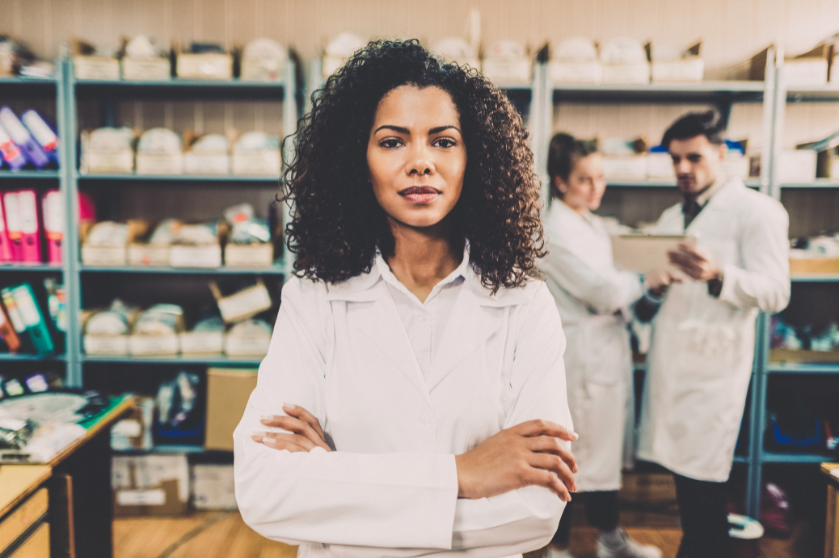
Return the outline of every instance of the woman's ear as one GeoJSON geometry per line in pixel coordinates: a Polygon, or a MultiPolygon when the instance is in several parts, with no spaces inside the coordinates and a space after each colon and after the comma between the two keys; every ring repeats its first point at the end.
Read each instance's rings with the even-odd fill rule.
{"type": "Polygon", "coordinates": [[[554,186],[560,193],[565,194],[567,191],[567,185],[559,175],[554,178],[554,186]]]}

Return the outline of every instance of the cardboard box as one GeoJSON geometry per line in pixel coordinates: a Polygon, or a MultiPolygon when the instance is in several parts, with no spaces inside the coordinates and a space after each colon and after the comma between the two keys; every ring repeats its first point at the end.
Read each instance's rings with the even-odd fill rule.
{"type": "Polygon", "coordinates": [[[482,62],[482,72],[484,76],[494,82],[509,84],[520,84],[525,85],[530,84],[532,77],[532,61],[526,57],[516,60],[510,60],[502,58],[485,58],[482,62]]]}
{"type": "Polygon", "coordinates": [[[604,174],[607,179],[618,178],[633,180],[644,180],[647,176],[647,155],[637,155],[633,156],[603,156],[603,166],[604,174]]]}
{"type": "Polygon", "coordinates": [[[224,350],[224,332],[201,332],[184,332],[180,334],[180,352],[185,355],[189,354],[202,355],[221,355],[224,350]]]}
{"type": "Polygon", "coordinates": [[[790,258],[789,262],[790,268],[790,274],[839,274],[839,259],[831,258],[790,258]]]}
{"type": "Polygon", "coordinates": [[[90,146],[90,131],[83,131],[80,136],[81,150],[80,173],[85,174],[108,173],[131,173],[134,169],[134,150],[129,147],[108,150],[94,149],[90,146]]]}
{"type": "Polygon", "coordinates": [[[126,80],[166,80],[171,79],[171,61],[167,58],[153,56],[143,57],[134,57],[126,55],[122,58],[121,62],[122,78],[126,80]]]}
{"type": "Polygon", "coordinates": [[[230,80],[233,78],[233,58],[232,54],[210,53],[192,54],[179,52],[176,56],[176,74],[178,78],[185,79],[230,80]]]}
{"type": "Polygon", "coordinates": [[[210,282],[209,286],[217,303],[223,320],[227,323],[234,323],[251,317],[271,308],[272,304],[270,295],[262,280],[257,278],[257,284],[229,295],[223,296],[216,282],[210,282]]]}
{"type": "Polygon", "coordinates": [[[129,335],[128,342],[129,354],[133,356],[159,356],[176,355],[179,351],[179,338],[177,334],[171,335],[129,335]]]}
{"type": "Polygon", "coordinates": [[[548,69],[549,77],[552,83],[557,84],[592,84],[596,85],[601,83],[603,78],[603,69],[602,64],[598,61],[577,62],[553,61],[549,63],[548,69]]]}
{"type": "MultiPolygon", "coordinates": [[[[80,226],[80,239],[82,243],[81,251],[82,263],[86,265],[121,266],[127,265],[128,261],[128,245],[120,246],[105,246],[91,245],[86,241],[88,233],[94,224],[89,222],[83,222],[80,226]]],[[[145,234],[149,227],[149,223],[141,220],[130,220],[127,222],[128,230],[128,240],[130,244],[135,239],[145,234]]]]}
{"type": "Polygon", "coordinates": [[[839,351],[822,351],[800,350],[778,349],[770,349],[769,360],[773,363],[781,363],[785,362],[796,363],[816,363],[820,362],[829,363],[839,362],[839,351]]]}
{"type": "Polygon", "coordinates": [[[833,45],[822,44],[807,52],[793,57],[786,57],[783,63],[781,75],[782,82],[787,88],[825,85],[828,81],[830,65],[833,59],[833,45]]]}
{"type": "Polygon", "coordinates": [[[270,335],[263,337],[253,337],[245,338],[227,335],[225,337],[225,355],[232,357],[263,357],[267,355],[271,339],[270,335]]]}
{"type": "Polygon", "coordinates": [[[282,81],[285,69],[285,61],[281,60],[269,59],[257,57],[251,57],[249,58],[243,58],[241,62],[241,79],[249,81],[282,81]]]}
{"type": "Polygon", "coordinates": [[[777,182],[784,183],[811,183],[815,181],[817,174],[817,159],[818,155],[815,150],[803,149],[796,150],[787,150],[782,152],[779,158],[777,169],[778,175],[777,182]]]}
{"type": "Polygon", "coordinates": [[[652,44],[648,45],[651,61],[651,82],[698,82],[703,80],[704,74],[704,61],[700,58],[702,42],[698,42],[685,51],[690,54],[680,59],[660,60],[656,59],[654,50],[652,44]]]}
{"type": "Polygon", "coordinates": [[[233,465],[221,465],[198,464],[191,467],[192,503],[195,510],[230,510],[237,509],[235,494],[233,465]]]}
{"type": "Polygon", "coordinates": [[[134,266],[168,266],[170,261],[170,245],[156,245],[145,243],[131,243],[128,247],[128,264],[134,266]]]}
{"type": "Polygon", "coordinates": [[[111,336],[91,335],[84,335],[83,340],[84,350],[87,355],[110,356],[121,356],[128,355],[128,335],[111,336]]]}
{"type": "Polygon", "coordinates": [[[776,50],[774,45],[770,45],[751,57],[743,63],[738,65],[734,70],[734,75],[736,79],[751,81],[765,81],[767,64],[770,60],[774,61],[776,50]]]}
{"type": "Polygon", "coordinates": [[[220,174],[230,174],[230,157],[227,152],[207,153],[198,153],[191,151],[186,151],[183,156],[183,172],[186,174],[211,174],[215,175],[220,174]]]}
{"type": "Polygon", "coordinates": [[[118,58],[113,57],[89,55],[79,55],[73,56],[74,72],[77,80],[112,80],[116,81],[120,79],[120,66],[118,58]]]}
{"type": "Polygon", "coordinates": [[[278,176],[281,171],[281,158],[279,150],[245,151],[233,151],[232,158],[232,173],[236,175],[274,175],[278,176]]]}
{"type": "Polygon", "coordinates": [[[169,265],[176,267],[190,267],[213,268],[222,266],[222,253],[221,244],[216,245],[195,246],[183,245],[172,245],[170,249],[170,256],[169,265]]]}
{"type": "Polygon", "coordinates": [[[225,248],[225,265],[229,267],[271,267],[274,262],[274,247],[272,243],[258,244],[240,244],[228,243],[225,248]]]}
{"type": "Polygon", "coordinates": [[[176,175],[183,174],[183,155],[181,152],[163,153],[154,153],[138,151],[136,154],[136,173],[145,175],[174,174],[176,175]]]}
{"type": "Polygon", "coordinates": [[[603,64],[602,69],[602,83],[607,84],[626,84],[630,85],[639,84],[648,84],[650,81],[650,63],[644,63],[642,64],[625,64],[619,65],[607,64],[603,64]]]}
{"type": "Polygon", "coordinates": [[[116,451],[137,450],[149,450],[153,448],[152,431],[152,424],[154,413],[154,397],[135,397],[135,404],[111,429],[111,448],[116,451]]]}
{"type": "Polygon", "coordinates": [[[141,515],[181,515],[187,512],[189,500],[189,470],[186,455],[160,455],[150,454],[138,456],[118,456],[113,458],[112,477],[112,485],[114,492],[114,515],[118,517],[141,515]]]}
{"type": "Polygon", "coordinates": [[[205,449],[212,450],[233,451],[233,433],[244,413],[250,394],[257,386],[257,370],[209,368],[207,372],[207,411],[205,449]]]}

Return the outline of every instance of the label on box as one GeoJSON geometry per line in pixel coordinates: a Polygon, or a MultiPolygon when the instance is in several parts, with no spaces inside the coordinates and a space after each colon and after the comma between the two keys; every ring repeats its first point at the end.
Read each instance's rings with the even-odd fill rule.
{"type": "Polygon", "coordinates": [[[224,332],[187,332],[180,335],[181,354],[222,354],[224,349],[224,332]]]}
{"type": "Polygon", "coordinates": [[[637,64],[615,65],[607,64],[603,66],[603,73],[602,82],[609,84],[647,84],[650,80],[650,64],[637,64]]]}
{"type": "Polygon", "coordinates": [[[531,73],[532,65],[530,59],[524,58],[517,60],[498,59],[488,58],[483,60],[482,65],[482,73],[489,79],[496,82],[500,82],[522,84],[529,84],[531,80],[531,73]]]}
{"type": "Polygon", "coordinates": [[[183,174],[182,154],[178,152],[176,153],[158,153],[138,152],[136,156],[136,173],[152,175],[155,174],[183,174]]]}
{"type": "Polygon", "coordinates": [[[85,335],[83,339],[84,347],[86,354],[91,355],[128,355],[128,336],[107,336],[85,335]]]}
{"type": "Polygon", "coordinates": [[[227,243],[225,250],[225,265],[229,267],[269,267],[273,265],[273,256],[274,248],[272,244],[239,244],[227,243]]]}
{"type": "Polygon", "coordinates": [[[126,265],[127,259],[127,249],[123,246],[112,247],[108,246],[93,246],[83,243],[81,252],[82,254],[82,262],[86,265],[126,265]]]}
{"type": "Polygon", "coordinates": [[[189,151],[184,153],[183,160],[184,173],[189,174],[228,174],[230,171],[230,156],[226,153],[198,153],[189,151]]]}
{"type": "Polygon", "coordinates": [[[128,265],[168,266],[170,259],[170,247],[167,245],[156,245],[135,243],[128,246],[128,265]]]}
{"type": "Polygon", "coordinates": [[[119,80],[120,76],[120,70],[119,61],[115,58],[100,56],[74,56],[73,60],[75,68],[75,78],[82,80],[119,80]]]}
{"type": "Polygon", "coordinates": [[[94,173],[119,172],[129,173],[133,171],[134,165],[134,155],[133,151],[129,149],[114,151],[105,151],[87,150],[83,155],[84,161],[83,168],[83,172],[94,173]]]}
{"type": "Polygon", "coordinates": [[[128,80],[166,80],[171,78],[171,65],[169,59],[158,57],[136,57],[126,56],[121,60],[122,70],[122,78],[128,80]]]}
{"type": "Polygon", "coordinates": [[[244,58],[241,63],[241,79],[245,80],[268,81],[278,81],[282,80],[285,67],[284,61],[275,59],[261,58],[244,58]]]}
{"type": "Polygon", "coordinates": [[[222,255],[221,246],[217,245],[199,246],[191,246],[173,245],[170,250],[170,265],[174,267],[220,267],[222,264],[222,255]]]}
{"type": "Polygon", "coordinates": [[[281,160],[279,151],[269,150],[245,152],[247,151],[234,152],[232,158],[232,173],[238,175],[279,175],[281,168],[281,160]]]}
{"type": "Polygon", "coordinates": [[[270,308],[272,304],[271,299],[266,287],[262,284],[259,284],[218,300],[217,302],[221,315],[225,322],[235,322],[257,314],[270,308]]]}
{"type": "Polygon", "coordinates": [[[121,490],[116,492],[116,500],[119,505],[124,506],[157,505],[165,505],[166,496],[164,489],[153,489],[151,490],[121,490]]]}
{"type": "Polygon", "coordinates": [[[582,62],[560,62],[558,61],[549,63],[549,74],[550,78],[553,83],[594,84],[600,84],[602,80],[602,66],[598,61],[582,62]]]}
{"type": "Polygon", "coordinates": [[[178,335],[133,335],[129,337],[129,354],[136,356],[173,355],[178,353],[178,335]]]}
{"type": "Polygon", "coordinates": [[[233,61],[232,56],[228,54],[210,53],[204,53],[200,54],[179,54],[177,57],[177,76],[181,78],[190,79],[232,79],[232,73],[233,61]]]}
{"type": "Polygon", "coordinates": [[[704,61],[701,59],[686,59],[684,60],[660,61],[654,61],[652,64],[652,82],[697,82],[702,81],[704,73],[704,61]]]}
{"type": "Polygon", "coordinates": [[[248,356],[261,357],[267,355],[270,344],[271,336],[264,336],[247,338],[239,337],[231,337],[229,334],[225,339],[225,354],[229,356],[235,356],[239,357],[248,356]]]}

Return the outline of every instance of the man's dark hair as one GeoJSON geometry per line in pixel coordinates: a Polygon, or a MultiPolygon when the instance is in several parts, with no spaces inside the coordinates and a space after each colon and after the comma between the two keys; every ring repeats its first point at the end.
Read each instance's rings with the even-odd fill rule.
{"type": "Polygon", "coordinates": [[[684,140],[696,137],[702,135],[706,137],[711,144],[718,145],[722,145],[724,141],[723,135],[725,130],[724,123],[719,113],[713,110],[705,112],[695,112],[689,113],[681,117],[672,124],[665,132],[661,144],[665,149],[669,149],[670,143],[674,140],[684,140]]]}

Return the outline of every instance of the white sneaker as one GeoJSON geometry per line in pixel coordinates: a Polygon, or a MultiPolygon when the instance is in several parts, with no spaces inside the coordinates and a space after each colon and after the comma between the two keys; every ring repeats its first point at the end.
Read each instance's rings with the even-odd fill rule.
{"type": "Polygon", "coordinates": [[[643,545],[631,539],[622,528],[606,535],[601,534],[598,540],[598,545],[596,554],[597,558],[661,558],[662,554],[661,550],[655,546],[647,545],[643,545]]]}
{"type": "Polygon", "coordinates": [[[571,554],[569,550],[560,550],[548,547],[546,554],[546,558],[577,558],[571,554]]]}

